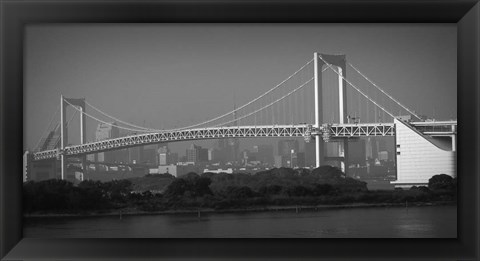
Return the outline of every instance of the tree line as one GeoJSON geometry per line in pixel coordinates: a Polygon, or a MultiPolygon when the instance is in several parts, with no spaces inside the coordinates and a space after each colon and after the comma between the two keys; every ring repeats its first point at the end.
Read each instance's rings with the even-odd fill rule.
{"type": "Polygon", "coordinates": [[[62,180],[50,180],[38,182],[29,181],[23,184],[24,209],[26,213],[42,212],[47,213],[72,213],[109,211],[123,209],[146,211],[161,211],[165,210],[206,208],[215,209],[230,209],[254,207],[300,205],[324,205],[358,203],[389,203],[451,201],[456,201],[456,179],[444,174],[436,175],[430,179],[428,186],[414,187],[408,190],[378,191],[369,191],[365,182],[346,177],[340,169],[329,166],[322,166],[314,170],[282,168],[269,170],[257,173],[253,175],[240,173],[235,174],[215,173],[204,173],[200,175],[193,172],[179,178],[169,175],[156,175],[144,177],[142,183],[149,183],[148,188],[155,188],[154,193],[150,190],[142,190],[138,185],[138,179],[103,182],[88,180],[75,185],[70,182],[62,180]],[[163,185],[155,186],[155,182],[163,185]],[[151,178],[156,177],[159,181],[151,178]]]}

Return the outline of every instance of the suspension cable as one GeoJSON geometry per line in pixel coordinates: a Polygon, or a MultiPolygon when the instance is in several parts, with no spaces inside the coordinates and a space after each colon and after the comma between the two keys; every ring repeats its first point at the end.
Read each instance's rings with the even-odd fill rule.
{"type": "Polygon", "coordinates": [[[104,112],[95,107],[86,101],[85,100],[85,104],[86,104],[98,112],[104,115],[105,116],[110,118],[116,121],[132,127],[145,130],[146,131],[157,131],[159,130],[148,128],[147,128],[135,125],[121,120],[117,118],[107,114],[104,112]]]}
{"type": "Polygon", "coordinates": [[[270,93],[271,92],[275,90],[286,82],[301,71],[302,70],[311,63],[313,62],[313,58],[292,74],[280,83],[271,89],[259,96],[247,103],[231,111],[219,116],[203,122],[201,123],[196,124],[176,129],[168,130],[170,131],[187,129],[207,124],[208,123],[212,122],[225,117],[249,105],[270,93]]]}
{"type": "MultiPolygon", "coordinates": [[[[163,130],[147,128],[142,127],[122,121],[101,111],[90,104],[88,105],[106,116],[116,120],[122,123],[139,129],[136,131],[153,132],[174,131],[178,130],[182,130],[196,127],[201,126],[225,117],[240,110],[253,103],[275,90],[286,82],[301,71],[308,65],[313,62],[313,58],[292,74],[284,80],[266,92],[256,98],[245,104],[231,111],[219,116],[203,122],[184,127],[166,130],[163,130]]],[[[123,129],[129,129],[128,127],[123,129]]]]}
{"type": "Polygon", "coordinates": [[[332,67],[332,65],[326,62],[320,54],[319,57],[331,70],[332,70],[344,80],[351,86],[364,96],[366,98],[379,108],[386,112],[389,115],[393,118],[395,118],[395,116],[391,113],[387,111],[381,106],[370,98],[365,94],[357,87],[354,85],[347,79],[336,70],[332,67]]]}
{"type": "MultiPolygon", "coordinates": [[[[277,103],[290,95],[294,93],[306,85],[314,79],[314,77],[313,77],[298,87],[286,94],[280,98],[261,108],[255,111],[236,119],[240,119],[245,118],[257,112],[270,107],[275,104],[279,104],[277,103]]],[[[215,127],[222,126],[230,123],[234,121],[235,120],[230,120],[232,121],[223,122],[212,127],[215,127]]]]}
{"type": "MultiPolygon", "coordinates": [[[[132,124],[121,120],[117,118],[107,114],[90,104],[86,102],[86,104],[98,112],[108,117],[124,124],[135,128],[135,129],[114,125],[110,123],[101,120],[85,112],[80,111],[74,106],[65,100],[69,104],[81,113],[99,122],[112,126],[126,130],[132,131],[145,132],[160,132],[181,130],[195,127],[203,125],[217,120],[225,117],[240,110],[262,98],[273,91],[277,89],[311,63],[313,62],[313,58],[292,74],[284,80],[266,92],[247,103],[231,111],[219,116],[209,120],[199,123],[192,125],[174,129],[166,130],[161,130],[143,127],[132,124]]],[[[235,119],[239,120],[251,115],[251,112],[245,116],[235,119]]],[[[271,104],[273,104],[294,92],[290,92],[290,93],[281,98],[271,104]]],[[[230,123],[236,121],[233,120],[228,122],[230,123]]],[[[217,125],[216,126],[227,124],[225,123],[217,125]]],[[[268,105],[263,107],[269,107],[268,105]]],[[[262,108],[256,111],[260,111],[262,108]]],[[[326,69],[322,70],[325,71],[326,69]]]]}
{"type": "Polygon", "coordinates": [[[63,100],[67,103],[73,107],[74,107],[74,109],[80,112],[80,113],[85,115],[97,121],[113,127],[114,127],[126,130],[138,132],[154,132],[152,131],[148,131],[136,129],[126,128],[126,127],[114,125],[114,124],[103,121],[87,113],[82,111],[74,106],[66,100],[63,100]]]}
{"type": "Polygon", "coordinates": [[[40,138],[34,148],[36,150],[40,144],[40,143],[42,139],[46,134],[46,133],[50,128],[50,127],[52,124],[54,120],[56,115],[57,115],[60,108],[60,106],[58,106],[48,125],[47,125],[45,129],[40,137],[40,138]]]}
{"type": "MultiPolygon", "coordinates": [[[[67,122],[66,126],[68,127],[70,123],[76,115],[78,111],[76,110],[67,122]]],[[[58,145],[61,139],[60,135],[55,142],[55,148],[58,145]]],[[[59,124],[58,124],[55,129],[56,132],[56,130],[61,125],[59,124]]]]}
{"type": "Polygon", "coordinates": [[[398,101],[392,96],[390,95],[377,85],[361,72],[354,66],[350,63],[347,64],[351,67],[358,73],[363,77],[375,87],[388,97],[395,102],[404,109],[419,119],[423,119],[422,118],[405,106],[398,101]]]}

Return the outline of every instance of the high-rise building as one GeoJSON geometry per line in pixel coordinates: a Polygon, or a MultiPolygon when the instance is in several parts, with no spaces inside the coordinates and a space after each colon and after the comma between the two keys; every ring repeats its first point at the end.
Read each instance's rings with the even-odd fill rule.
{"type": "Polygon", "coordinates": [[[128,150],[128,161],[129,163],[138,164],[142,164],[144,160],[144,147],[142,146],[138,146],[140,147],[133,147],[129,149],[128,150]]]}
{"type": "MultiPolygon", "coordinates": [[[[99,123],[96,130],[95,135],[95,139],[96,141],[100,141],[108,139],[118,138],[120,136],[119,133],[119,128],[118,128],[116,123],[114,122],[110,122],[112,123],[99,123]]],[[[120,153],[117,151],[107,151],[109,152],[105,152],[97,153],[95,157],[95,161],[100,162],[105,162],[112,163],[119,162],[121,161],[120,157],[120,153]]]]}
{"type": "Polygon", "coordinates": [[[272,145],[268,145],[264,144],[266,145],[258,145],[257,147],[258,151],[256,156],[256,160],[260,161],[263,163],[265,163],[271,166],[274,165],[274,156],[273,147],[272,145]]]}
{"type": "Polygon", "coordinates": [[[199,149],[198,158],[198,162],[208,162],[208,149],[206,148],[201,148],[199,149]]]}
{"type": "Polygon", "coordinates": [[[245,149],[244,149],[241,154],[241,156],[242,164],[247,165],[250,159],[250,154],[251,154],[249,150],[245,149]]]}
{"type": "Polygon", "coordinates": [[[217,161],[221,163],[226,163],[227,161],[226,153],[227,151],[227,139],[218,139],[218,152],[219,153],[215,154],[215,161],[217,161]]]}
{"type": "Polygon", "coordinates": [[[379,153],[381,151],[387,151],[387,141],[381,138],[380,138],[378,142],[378,149],[379,153]]]}
{"type": "Polygon", "coordinates": [[[215,155],[215,149],[211,148],[209,149],[208,150],[208,160],[209,162],[214,161],[215,155]]]}
{"type": "Polygon", "coordinates": [[[165,166],[171,164],[169,157],[170,152],[167,144],[163,145],[158,149],[158,162],[160,166],[165,166]]]}
{"type": "Polygon", "coordinates": [[[311,140],[310,142],[306,142],[304,143],[305,157],[305,166],[308,167],[315,167],[316,163],[316,157],[315,159],[316,153],[315,144],[315,140],[311,140]]]}
{"type": "Polygon", "coordinates": [[[179,160],[179,158],[178,153],[176,153],[170,152],[170,157],[168,158],[169,164],[177,164],[179,160]]]}
{"type": "Polygon", "coordinates": [[[296,154],[299,150],[299,147],[298,140],[292,140],[294,139],[290,140],[280,140],[278,143],[278,155],[282,157],[283,161],[282,162],[282,166],[287,167],[294,167],[294,163],[293,160],[294,156],[296,159],[296,154]]]}
{"type": "Polygon", "coordinates": [[[238,161],[240,156],[239,154],[239,150],[240,144],[238,139],[236,138],[226,138],[222,139],[219,139],[218,142],[219,154],[217,158],[218,161],[223,163],[230,162],[234,162],[238,161]]]}
{"type": "Polygon", "coordinates": [[[189,162],[196,162],[197,160],[198,148],[201,147],[194,144],[192,144],[186,151],[186,161],[189,162]]]}
{"type": "Polygon", "coordinates": [[[366,141],[366,154],[367,158],[376,159],[378,156],[378,144],[376,139],[374,138],[368,137],[366,141]]]}
{"type": "Polygon", "coordinates": [[[297,166],[301,168],[302,168],[306,167],[305,162],[305,153],[303,152],[299,152],[295,155],[297,156],[296,161],[297,159],[296,166],[297,166]]]}
{"type": "Polygon", "coordinates": [[[201,147],[194,144],[191,144],[190,149],[189,147],[186,151],[186,158],[187,162],[192,162],[196,163],[201,162],[208,162],[208,149],[204,148],[201,147]]]}
{"type": "Polygon", "coordinates": [[[350,141],[349,142],[348,152],[349,160],[349,164],[357,164],[361,166],[365,166],[367,157],[366,154],[366,141],[363,139],[358,139],[350,141]]]}
{"type": "Polygon", "coordinates": [[[158,165],[157,154],[158,145],[148,145],[144,146],[143,158],[143,162],[141,163],[144,163],[148,165],[158,165]]]}
{"type": "Polygon", "coordinates": [[[378,160],[381,161],[388,161],[389,157],[389,155],[388,151],[379,151],[378,154],[378,160]]]}
{"type": "Polygon", "coordinates": [[[227,161],[231,162],[235,162],[239,160],[239,150],[240,144],[239,139],[235,138],[229,138],[227,144],[228,144],[227,149],[228,147],[227,154],[227,161]]]}
{"type": "Polygon", "coordinates": [[[275,155],[277,156],[274,156],[274,167],[279,168],[283,166],[283,157],[279,155],[275,155]]]}

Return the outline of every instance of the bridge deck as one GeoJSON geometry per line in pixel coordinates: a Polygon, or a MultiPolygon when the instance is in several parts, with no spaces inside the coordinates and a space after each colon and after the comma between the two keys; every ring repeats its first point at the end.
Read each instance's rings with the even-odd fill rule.
{"type": "MultiPolygon", "coordinates": [[[[244,126],[204,128],[141,134],[77,145],[69,146],[64,149],[63,153],[68,156],[94,153],[131,147],[166,142],[205,139],[214,139],[234,137],[237,138],[262,137],[308,137],[312,135],[322,135],[326,133],[333,138],[342,138],[368,136],[394,136],[394,123],[386,124],[337,124],[321,126],[318,130],[307,124],[293,125],[244,126]]],[[[59,150],[55,149],[34,153],[34,160],[43,160],[57,157],[59,150]]]]}

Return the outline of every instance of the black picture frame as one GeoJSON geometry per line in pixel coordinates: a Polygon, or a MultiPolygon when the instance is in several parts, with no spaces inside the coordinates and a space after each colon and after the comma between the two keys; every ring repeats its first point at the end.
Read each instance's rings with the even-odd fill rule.
{"type": "Polygon", "coordinates": [[[1,54],[2,58],[0,100],[0,257],[4,260],[91,260],[108,259],[112,260],[175,259],[281,259],[354,260],[479,260],[479,157],[479,126],[480,18],[480,5],[477,0],[398,0],[382,1],[376,0],[282,1],[278,0],[250,1],[199,0],[195,1],[90,1],[86,0],[50,1],[37,0],[27,1],[1,0],[1,54]],[[181,22],[185,23],[214,22],[230,23],[245,22],[294,23],[303,22],[326,23],[456,23],[458,27],[458,148],[458,173],[459,191],[457,239],[308,239],[175,239],[22,239],[22,209],[21,205],[23,134],[23,49],[24,29],[27,24],[42,23],[160,23],[164,22],[181,22]]]}

